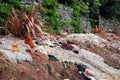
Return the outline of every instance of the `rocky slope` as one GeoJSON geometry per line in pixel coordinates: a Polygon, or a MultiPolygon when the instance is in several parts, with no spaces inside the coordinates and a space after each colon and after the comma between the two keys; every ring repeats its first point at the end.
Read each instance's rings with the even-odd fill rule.
{"type": "Polygon", "coordinates": [[[120,52],[120,38],[114,34],[107,33],[106,36],[102,37],[99,35],[90,33],[88,34],[65,34],[57,35],[56,37],[45,32],[43,37],[42,35],[42,41],[39,37],[35,40],[32,40],[36,43],[35,45],[36,47],[31,49],[28,45],[26,45],[22,39],[11,36],[7,36],[3,37],[0,38],[0,79],[3,80],[90,80],[91,77],[91,80],[120,80],[120,52]]]}

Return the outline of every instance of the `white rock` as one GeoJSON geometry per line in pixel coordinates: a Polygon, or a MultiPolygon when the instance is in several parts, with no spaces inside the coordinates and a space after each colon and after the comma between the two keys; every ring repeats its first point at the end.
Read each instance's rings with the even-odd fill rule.
{"type": "Polygon", "coordinates": [[[2,53],[7,55],[7,56],[11,61],[16,62],[28,61],[32,61],[32,58],[30,54],[25,51],[28,49],[30,49],[28,45],[25,44],[23,40],[18,39],[14,38],[4,38],[0,39],[0,41],[3,43],[1,44],[0,45],[0,52],[2,52],[2,53]],[[18,46],[18,50],[20,51],[14,51],[16,52],[12,51],[13,49],[13,45],[17,45],[18,46]]]}
{"type": "Polygon", "coordinates": [[[85,43],[86,41],[90,41],[92,44],[99,45],[100,47],[105,47],[103,46],[104,44],[103,43],[107,42],[107,40],[103,39],[98,36],[95,35],[91,33],[89,34],[72,34],[67,36],[67,40],[74,42],[75,39],[79,44],[80,42],[85,43]],[[102,46],[101,45],[102,42],[102,46]]]}
{"type": "Polygon", "coordinates": [[[97,80],[103,79],[103,80],[105,79],[110,80],[114,80],[115,78],[119,78],[117,79],[115,80],[120,80],[119,77],[120,77],[120,70],[115,69],[112,67],[111,67],[104,63],[104,59],[98,55],[96,55],[96,54],[83,49],[81,49],[79,50],[79,54],[76,54],[70,51],[63,49],[59,47],[54,48],[46,47],[46,51],[51,54],[57,57],[62,63],[62,61],[75,62],[73,63],[77,62],[79,64],[83,64],[87,66],[88,68],[88,69],[92,70],[92,76],[93,74],[96,79],[97,80]]]}

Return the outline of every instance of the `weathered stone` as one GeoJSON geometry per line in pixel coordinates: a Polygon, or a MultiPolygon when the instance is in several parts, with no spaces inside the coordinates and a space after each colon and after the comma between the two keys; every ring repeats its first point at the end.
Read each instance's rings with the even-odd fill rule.
{"type": "Polygon", "coordinates": [[[52,64],[47,64],[48,69],[48,73],[52,75],[54,75],[55,72],[54,67],[52,64]]]}
{"type": "Polygon", "coordinates": [[[102,18],[100,18],[99,21],[99,25],[101,25],[105,28],[107,28],[105,29],[109,32],[111,32],[115,33],[120,34],[120,22],[108,19],[102,18]]]}
{"type": "Polygon", "coordinates": [[[58,10],[59,12],[62,16],[61,20],[65,22],[70,22],[71,20],[71,16],[73,15],[69,14],[73,11],[73,8],[67,7],[61,4],[59,4],[59,9],[58,10]]]}
{"type": "Polygon", "coordinates": [[[86,17],[82,16],[81,18],[82,24],[81,25],[83,28],[83,30],[87,30],[87,32],[91,32],[91,27],[90,22],[88,17],[86,17]]]}

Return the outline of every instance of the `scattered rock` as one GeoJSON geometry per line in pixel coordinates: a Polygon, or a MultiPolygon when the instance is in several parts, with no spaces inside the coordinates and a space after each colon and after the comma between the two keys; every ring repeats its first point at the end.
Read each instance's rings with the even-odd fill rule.
{"type": "Polygon", "coordinates": [[[49,74],[52,75],[54,75],[55,72],[54,67],[52,64],[47,64],[49,74]]]}

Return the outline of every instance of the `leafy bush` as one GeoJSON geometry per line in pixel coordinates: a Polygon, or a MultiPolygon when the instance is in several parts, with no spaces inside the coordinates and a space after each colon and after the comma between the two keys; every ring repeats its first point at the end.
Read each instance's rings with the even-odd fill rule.
{"type": "Polygon", "coordinates": [[[4,3],[0,3],[0,25],[4,24],[5,20],[6,19],[10,16],[10,12],[8,8],[8,5],[4,3]]]}
{"type": "Polygon", "coordinates": [[[100,16],[99,8],[101,5],[99,0],[89,0],[89,10],[90,10],[89,14],[90,22],[92,27],[95,28],[95,26],[99,25],[99,14],[100,16]]]}
{"type": "Polygon", "coordinates": [[[70,28],[70,30],[71,28],[73,32],[77,32],[78,33],[82,31],[81,23],[81,19],[79,18],[81,18],[81,14],[86,14],[87,12],[87,15],[89,11],[88,7],[88,3],[81,0],[44,0],[44,1],[40,10],[45,16],[45,21],[49,22],[48,23],[48,27],[52,27],[48,29],[50,29],[56,33],[59,33],[61,29],[61,26],[66,26],[70,28]],[[61,21],[61,16],[59,12],[58,14],[58,5],[59,7],[58,3],[60,3],[65,4],[65,5],[73,8],[74,9],[72,13],[69,14],[72,14],[72,21],[70,22],[65,22],[61,21]]]}
{"type": "Polygon", "coordinates": [[[14,7],[19,10],[18,11],[18,13],[21,8],[22,8],[20,0],[0,0],[0,25],[3,25],[4,24],[6,19],[10,17],[11,13],[11,8],[14,7]]]}
{"type": "Polygon", "coordinates": [[[17,9],[21,9],[22,8],[21,1],[19,0],[9,0],[5,3],[7,4],[11,7],[13,7],[17,9]]]}
{"type": "Polygon", "coordinates": [[[42,5],[42,6],[44,9],[45,10],[41,9],[41,12],[42,10],[45,16],[45,21],[49,22],[48,23],[47,27],[51,27],[51,29],[53,29],[55,33],[59,33],[61,29],[62,21],[60,20],[61,16],[59,12],[58,14],[58,8],[59,6],[57,0],[44,0],[43,4],[42,5]]]}
{"type": "Polygon", "coordinates": [[[77,33],[82,32],[81,19],[81,15],[84,14],[88,14],[89,10],[88,7],[88,3],[81,0],[71,0],[71,6],[73,9],[72,16],[72,20],[70,24],[74,27],[73,30],[76,34],[77,33]]]}

